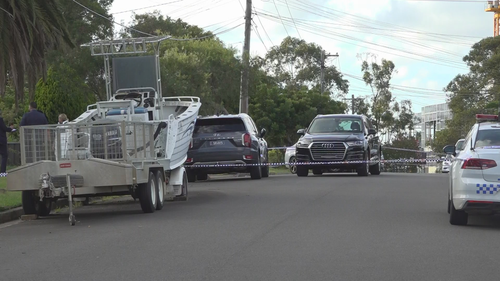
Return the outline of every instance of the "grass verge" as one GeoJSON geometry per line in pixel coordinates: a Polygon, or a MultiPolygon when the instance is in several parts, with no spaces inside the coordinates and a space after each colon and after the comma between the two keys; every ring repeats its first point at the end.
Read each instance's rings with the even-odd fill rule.
{"type": "Polygon", "coordinates": [[[280,166],[278,167],[270,167],[269,171],[270,173],[270,175],[283,174],[291,174],[290,170],[284,166],[280,166]]]}
{"type": "Polygon", "coordinates": [[[17,191],[7,191],[7,181],[6,177],[0,177],[0,211],[5,211],[5,210],[21,206],[21,192],[17,191]]]}

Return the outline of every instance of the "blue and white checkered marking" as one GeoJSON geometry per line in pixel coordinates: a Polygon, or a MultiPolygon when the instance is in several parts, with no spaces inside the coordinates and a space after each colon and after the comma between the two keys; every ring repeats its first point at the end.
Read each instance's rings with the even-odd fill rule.
{"type": "Polygon", "coordinates": [[[477,189],[476,192],[478,194],[491,194],[489,195],[496,194],[499,190],[500,192],[500,184],[476,184],[476,187],[478,187],[478,191],[477,189]]]}
{"type": "Polygon", "coordinates": [[[0,173],[0,177],[6,177],[8,173],[0,173]]]}

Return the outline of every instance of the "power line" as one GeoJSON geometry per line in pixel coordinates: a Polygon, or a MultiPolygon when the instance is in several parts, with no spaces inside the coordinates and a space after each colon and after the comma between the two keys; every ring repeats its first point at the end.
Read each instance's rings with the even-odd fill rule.
{"type": "Polygon", "coordinates": [[[176,1],[175,1],[159,4],[145,7],[133,9],[112,13],[110,14],[113,15],[125,13],[132,12],[139,10],[143,10],[146,9],[153,8],[166,5],[175,3],[185,1],[183,0],[178,0],[176,1]]]}
{"type": "MultiPolygon", "coordinates": [[[[72,1],[88,11],[109,21],[125,28],[129,30],[132,30],[144,35],[151,36],[149,37],[154,37],[154,35],[144,32],[141,31],[131,27],[126,26],[116,22],[105,16],[87,7],[75,0],[72,0],[72,1]]],[[[170,37],[169,40],[178,41],[187,41],[204,39],[228,32],[242,25],[243,25],[243,23],[223,31],[216,33],[200,37],[190,38],[176,38],[170,37]]]]}

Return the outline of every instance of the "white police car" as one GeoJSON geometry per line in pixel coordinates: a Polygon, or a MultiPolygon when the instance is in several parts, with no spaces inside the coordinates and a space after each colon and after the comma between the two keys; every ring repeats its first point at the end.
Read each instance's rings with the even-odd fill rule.
{"type": "Polygon", "coordinates": [[[477,114],[476,117],[477,122],[468,133],[463,144],[463,150],[457,155],[455,146],[451,145],[444,147],[444,152],[453,154],[457,157],[452,160],[449,176],[450,182],[448,194],[448,212],[450,215],[450,223],[453,225],[466,225],[468,221],[468,214],[479,215],[486,215],[500,213],[500,123],[498,115],[477,114]]]}

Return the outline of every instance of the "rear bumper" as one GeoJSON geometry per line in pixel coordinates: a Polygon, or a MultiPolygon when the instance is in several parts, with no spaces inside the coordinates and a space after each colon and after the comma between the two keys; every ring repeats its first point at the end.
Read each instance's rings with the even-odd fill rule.
{"type": "Polygon", "coordinates": [[[188,170],[197,174],[201,173],[210,174],[215,174],[237,172],[248,172],[252,166],[247,165],[257,164],[260,156],[257,151],[249,148],[238,149],[238,151],[224,152],[211,152],[207,153],[203,152],[199,153],[195,151],[188,153],[188,161],[184,165],[188,170]],[[252,156],[250,160],[248,156],[252,156]]]}
{"type": "Polygon", "coordinates": [[[455,182],[452,192],[453,196],[452,201],[456,210],[463,210],[468,213],[477,214],[491,214],[500,213],[500,183],[495,183],[487,182],[482,179],[471,178],[469,179],[462,179],[458,182],[455,182]]]}

